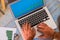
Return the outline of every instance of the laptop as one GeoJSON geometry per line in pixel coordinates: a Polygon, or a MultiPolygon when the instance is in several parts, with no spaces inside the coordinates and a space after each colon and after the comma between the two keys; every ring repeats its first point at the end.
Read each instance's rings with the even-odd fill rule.
{"type": "MultiPolygon", "coordinates": [[[[44,3],[43,0],[32,0],[34,1],[30,0],[24,1],[25,0],[21,1],[20,0],[20,4],[19,2],[15,4],[15,3],[10,5],[10,7],[15,18],[17,18],[17,20],[15,22],[19,31],[21,34],[22,37],[22,31],[21,33],[22,25],[22,24],[26,22],[26,21],[30,23],[32,27],[34,27],[36,30],[37,24],[38,24],[43,22],[47,24],[48,26],[49,24],[49,27],[53,28],[51,29],[56,29],[57,27],[57,26],[54,21],[49,11],[45,5],[44,7],[44,3]],[[26,3],[26,4],[25,5],[25,3],[26,3]]],[[[36,35],[35,38],[42,34],[43,33],[40,33],[36,31],[36,35]]]]}

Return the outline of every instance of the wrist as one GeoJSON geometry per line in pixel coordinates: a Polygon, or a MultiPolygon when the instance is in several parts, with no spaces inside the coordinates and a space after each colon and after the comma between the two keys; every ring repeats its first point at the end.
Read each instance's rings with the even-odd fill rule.
{"type": "Polygon", "coordinates": [[[54,38],[54,36],[56,33],[54,30],[53,32],[49,34],[50,33],[45,34],[48,36],[45,37],[50,38],[54,38]]]}
{"type": "Polygon", "coordinates": [[[56,33],[55,31],[52,36],[52,38],[53,40],[56,33]]]}

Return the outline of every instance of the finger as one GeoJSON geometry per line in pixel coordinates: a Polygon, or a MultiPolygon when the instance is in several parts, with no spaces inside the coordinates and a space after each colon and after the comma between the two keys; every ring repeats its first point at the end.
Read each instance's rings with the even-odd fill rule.
{"type": "Polygon", "coordinates": [[[40,24],[37,25],[39,26],[46,26],[48,25],[44,23],[40,23],[40,24]]]}
{"type": "Polygon", "coordinates": [[[39,26],[43,26],[39,28],[43,28],[47,30],[47,29],[51,29],[47,24],[43,23],[39,26]]]}
{"type": "Polygon", "coordinates": [[[43,23],[41,23],[37,25],[37,27],[41,27],[45,24],[43,23]]]}
{"type": "Polygon", "coordinates": [[[33,28],[32,27],[32,31],[34,35],[36,34],[36,30],[33,28]]]}
{"type": "Polygon", "coordinates": [[[29,26],[29,23],[27,21],[26,23],[25,26],[26,24],[25,30],[28,30],[29,26]]]}
{"type": "Polygon", "coordinates": [[[44,23],[41,23],[37,25],[37,28],[44,29],[48,28],[48,25],[44,23]]]}
{"type": "Polygon", "coordinates": [[[44,29],[37,28],[37,31],[40,32],[44,32],[44,29]]]}
{"type": "Polygon", "coordinates": [[[43,23],[41,23],[37,28],[43,29],[48,30],[46,29],[52,30],[52,28],[50,28],[47,24],[43,23]]]}
{"type": "Polygon", "coordinates": [[[30,31],[31,29],[31,25],[29,23],[28,28],[30,31]]]}
{"type": "Polygon", "coordinates": [[[41,23],[40,25],[43,26],[47,27],[49,26],[45,23],[41,23]]]}
{"type": "Polygon", "coordinates": [[[41,26],[37,26],[38,29],[43,29],[45,28],[41,26]]]}
{"type": "Polygon", "coordinates": [[[22,31],[25,31],[25,25],[26,27],[25,23],[23,24],[22,25],[22,31]]]}
{"type": "Polygon", "coordinates": [[[25,23],[23,23],[22,26],[23,29],[25,27],[25,23]]]}
{"type": "Polygon", "coordinates": [[[46,29],[43,27],[37,27],[37,31],[42,32],[46,29]]]}

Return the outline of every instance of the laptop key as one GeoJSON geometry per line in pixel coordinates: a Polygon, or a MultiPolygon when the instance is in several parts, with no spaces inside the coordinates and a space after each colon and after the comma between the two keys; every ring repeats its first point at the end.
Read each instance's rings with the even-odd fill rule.
{"type": "Polygon", "coordinates": [[[36,12],[38,13],[33,13],[35,14],[31,13],[32,15],[29,16],[23,19],[18,21],[18,22],[20,25],[21,27],[22,25],[22,24],[26,22],[26,21],[30,23],[32,27],[38,24],[39,23],[43,22],[49,19],[48,15],[44,9],[40,11],[36,12]]]}

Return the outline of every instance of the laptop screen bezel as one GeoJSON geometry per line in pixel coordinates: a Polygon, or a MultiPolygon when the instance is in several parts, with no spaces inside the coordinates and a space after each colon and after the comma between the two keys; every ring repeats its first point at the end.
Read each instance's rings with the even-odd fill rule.
{"type": "Polygon", "coordinates": [[[29,15],[29,14],[41,9],[45,6],[44,4],[44,0],[43,1],[43,6],[42,6],[31,11],[21,16],[16,18],[10,6],[11,5],[17,2],[19,2],[19,0],[18,0],[14,2],[9,4],[8,6],[10,10],[12,15],[15,19],[19,19],[25,16],[29,15]]]}

